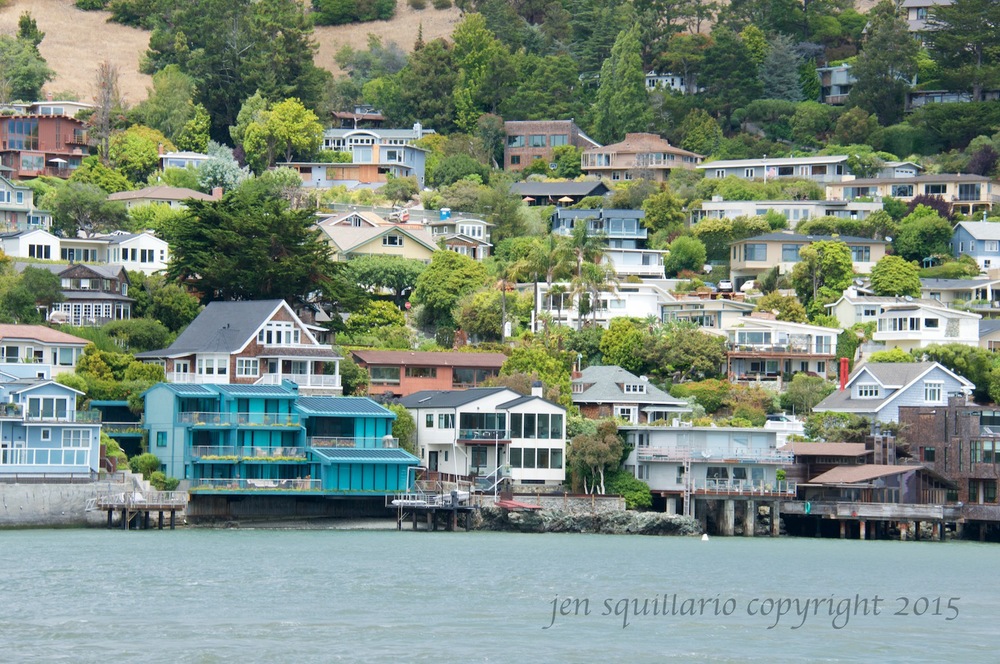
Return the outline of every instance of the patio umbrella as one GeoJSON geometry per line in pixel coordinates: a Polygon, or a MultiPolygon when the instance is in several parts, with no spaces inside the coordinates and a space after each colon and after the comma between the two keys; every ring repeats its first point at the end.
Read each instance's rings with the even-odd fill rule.
{"type": "Polygon", "coordinates": [[[568,196],[564,196],[560,198],[559,197],[558,202],[563,203],[573,203],[574,201],[575,200],[568,196]]]}
{"type": "Polygon", "coordinates": [[[49,163],[58,164],[66,164],[69,162],[68,161],[58,157],[48,160],[49,163]]]}
{"type": "Polygon", "coordinates": [[[522,200],[522,202],[530,203],[531,202],[535,202],[533,201],[537,200],[530,196],[525,196],[522,200]]]}

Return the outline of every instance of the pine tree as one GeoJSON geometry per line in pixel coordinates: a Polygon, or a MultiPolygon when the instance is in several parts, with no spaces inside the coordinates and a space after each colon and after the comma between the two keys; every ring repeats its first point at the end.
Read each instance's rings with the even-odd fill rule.
{"type": "Polygon", "coordinates": [[[784,35],[777,35],[773,39],[769,50],[760,67],[760,77],[763,88],[763,96],[767,99],[779,99],[796,102],[802,101],[803,97],[799,73],[800,57],[791,38],[784,35]]]}
{"type": "Polygon", "coordinates": [[[883,126],[895,124],[902,116],[908,81],[916,71],[918,45],[908,31],[907,23],[897,15],[895,5],[889,0],[884,0],[871,11],[866,42],[851,71],[857,79],[849,94],[849,105],[859,106],[876,115],[883,126]]]}
{"type": "Polygon", "coordinates": [[[629,30],[620,32],[609,56],[601,67],[600,84],[593,110],[594,124],[593,129],[596,139],[605,143],[612,143],[621,140],[627,132],[646,130],[651,122],[652,113],[645,87],[645,76],[642,66],[637,28],[633,27],[629,30]]]}

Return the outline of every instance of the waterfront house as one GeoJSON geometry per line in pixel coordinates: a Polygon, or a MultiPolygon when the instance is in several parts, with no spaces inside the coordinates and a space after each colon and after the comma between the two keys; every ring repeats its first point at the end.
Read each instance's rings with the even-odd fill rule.
{"type": "Polygon", "coordinates": [[[718,160],[700,164],[697,168],[704,172],[706,179],[720,179],[731,176],[746,180],[790,178],[806,179],[818,182],[838,182],[851,176],[851,171],[847,165],[848,155],[817,155],[806,157],[718,160]]]}
{"type": "Polygon", "coordinates": [[[433,390],[417,392],[401,399],[400,403],[410,411],[417,425],[417,443],[421,465],[427,469],[453,475],[483,477],[490,486],[508,475],[515,484],[560,485],[565,480],[566,440],[566,408],[541,398],[542,386],[537,382],[530,396],[523,396],[508,388],[476,388],[447,391],[433,390]]]}
{"type": "Polygon", "coordinates": [[[846,330],[859,323],[876,323],[886,307],[899,304],[916,304],[934,306],[942,306],[938,300],[926,299],[913,299],[907,300],[903,297],[897,296],[883,296],[861,295],[855,287],[849,287],[837,301],[825,305],[829,314],[836,318],[841,327],[846,330]]]}
{"type": "Polygon", "coordinates": [[[101,428],[99,412],[77,410],[77,401],[82,392],[51,380],[11,380],[0,371],[0,478],[15,476],[25,481],[33,477],[95,479],[100,466],[100,438],[101,428]]]}
{"type": "Polygon", "coordinates": [[[582,149],[600,147],[599,143],[590,138],[571,120],[531,120],[529,121],[505,121],[504,126],[506,137],[504,155],[504,171],[519,171],[532,164],[537,159],[542,159],[547,165],[552,161],[555,147],[570,145],[582,149]]]}
{"type": "Polygon", "coordinates": [[[186,169],[189,167],[196,169],[206,162],[211,159],[210,155],[192,151],[166,152],[161,152],[159,159],[160,163],[160,169],[165,170],[169,168],[178,169],[186,169]]]}
{"type": "Polygon", "coordinates": [[[543,311],[550,315],[553,322],[577,328],[588,320],[605,328],[613,318],[620,317],[646,318],[651,316],[658,319],[661,315],[661,305],[665,302],[672,302],[676,300],[668,288],[677,281],[649,279],[641,282],[623,282],[616,285],[608,284],[596,293],[573,294],[572,283],[566,282],[549,284],[543,283],[518,285],[521,292],[537,292],[535,312],[543,311]],[[580,315],[580,300],[588,303],[589,312],[580,315]]]}
{"type": "Polygon", "coordinates": [[[644,376],[637,376],[618,366],[590,366],[574,375],[572,381],[572,403],[580,409],[581,415],[588,419],[615,417],[633,424],[643,424],[658,421],[669,421],[692,411],[686,400],[673,397],[653,384],[644,376]]]}
{"type": "Polygon", "coordinates": [[[859,365],[838,390],[829,395],[813,408],[814,412],[826,412],[852,413],[885,423],[898,422],[899,406],[910,405],[944,406],[950,396],[958,394],[970,394],[975,388],[973,383],[936,362],[900,363],[875,363],[870,362],[859,365]]]}
{"type": "Polygon", "coordinates": [[[417,465],[417,459],[400,448],[392,434],[393,413],[364,397],[301,396],[294,384],[287,381],[277,385],[176,384],[160,383],[144,392],[145,408],[144,427],[148,431],[150,451],[159,456],[163,473],[183,479],[193,495],[261,493],[328,496],[385,495],[406,491],[412,480],[410,469],[417,465]]]}
{"type": "Polygon", "coordinates": [[[395,224],[374,227],[335,225],[331,225],[320,222],[318,226],[330,248],[331,258],[335,262],[346,261],[359,256],[374,255],[397,256],[429,262],[434,252],[440,250],[432,235],[424,229],[407,227],[395,224]]]}
{"type": "Polygon", "coordinates": [[[674,300],[661,303],[661,319],[663,323],[676,322],[685,322],[697,325],[708,331],[718,331],[736,326],[755,309],[755,305],[735,298],[739,295],[712,293],[674,293],[674,300]]]}
{"type": "Polygon", "coordinates": [[[946,308],[936,304],[905,300],[901,302],[883,305],[877,319],[877,328],[872,340],[885,344],[887,348],[899,348],[905,351],[922,348],[932,345],[956,343],[974,347],[979,345],[979,322],[982,317],[976,313],[946,308]]]}
{"type": "Polygon", "coordinates": [[[614,144],[586,149],[581,156],[581,169],[584,174],[605,178],[615,182],[642,178],[658,182],[665,182],[670,172],[675,169],[692,170],[704,161],[704,156],[672,145],[660,136],[650,133],[627,133],[623,140],[614,144]]]}
{"type": "Polygon", "coordinates": [[[507,356],[502,353],[407,351],[384,350],[355,350],[350,352],[358,365],[368,371],[370,377],[369,395],[391,395],[397,399],[424,390],[457,390],[480,386],[488,379],[497,376],[507,356]]]}
{"type": "Polygon", "coordinates": [[[982,278],[970,279],[945,279],[921,278],[921,297],[927,299],[934,300],[947,307],[959,306],[968,310],[975,310],[987,313],[982,310],[1000,309],[1000,279],[982,278]]]}
{"type": "Polygon", "coordinates": [[[435,133],[416,123],[412,128],[350,127],[335,127],[324,130],[323,149],[349,153],[352,161],[345,163],[303,162],[284,163],[279,166],[292,168],[298,172],[305,187],[327,188],[342,185],[351,188],[378,188],[385,184],[390,177],[414,177],[420,189],[425,186],[425,167],[428,150],[418,147],[414,143],[425,135],[435,133]]]}
{"type": "Polygon", "coordinates": [[[854,272],[861,274],[868,274],[877,262],[886,254],[887,241],[868,238],[845,236],[800,235],[785,230],[761,235],[736,241],[731,244],[731,277],[737,288],[747,280],[754,279],[777,265],[781,274],[790,274],[796,263],[800,260],[799,253],[802,248],[814,242],[823,241],[838,241],[847,244],[851,252],[854,272]]]}
{"type": "Polygon", "coordinates": [[[286,380],[293,382],[303,393],[332,395],[341,393],[340,358],[329,345],[320,344],[309,329],[283,299],[256,301],[216,301],[209,303],[168,348],[135,354],[138,360],[163,366],[168,381],[176,383],[266,385],[279,385],[286,380]]]}
{"type": "Polygon", "coordinates": [[[727,363],[727,373],[731,381],[748,382],[766,385],[780,389],[783,379],[799,372],[804,372],[826,377],[836,354],[836,342],[841,330],[813,325],[774,320],[752,314],[725,331],[728,338],[727,363]]]}

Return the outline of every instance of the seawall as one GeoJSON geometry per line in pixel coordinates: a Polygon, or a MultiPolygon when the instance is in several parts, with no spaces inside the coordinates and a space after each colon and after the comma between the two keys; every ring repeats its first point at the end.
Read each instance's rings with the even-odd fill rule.
{"type": "Polygon", "coordinates": [[[106,523],[106,513],[98,511],[87,512],[86,507],[89,499],[97,496],[98,492],[107,488],[106,484],[91,483],[87,484],[6,484],[0,483],[0,528],[35,527],[66,527],[99,526],[106,523]]]}
{"type": "Polygon", "coordinates": [[[495,507],[483,507],[479,512],[475,528],[481,530],[536,533],[561,532],[605,534],[670,535],[684,536],[698,535],[702,532],[700,524],[693,518],[656,512],[607,511],[587,513],[580,511],[573,513],[549,509],[530,511],[508,511],[495,507]]]}

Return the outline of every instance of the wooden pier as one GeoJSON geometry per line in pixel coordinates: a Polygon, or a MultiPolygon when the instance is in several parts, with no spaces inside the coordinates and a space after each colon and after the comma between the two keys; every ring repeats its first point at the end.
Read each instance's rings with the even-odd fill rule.
{"type": "Polygon", "coordinates": [[[88,508],[107,512],[107,528],[112,529],[116,511],[121,513],[121,526],[123,530],[151,528],[151,514],[157,513],[156,528],[164,530],[165,515],[169,513],[169,529],[175,529],[177,512],[184,510],[188,500],[187,493],[179,491],[160,491],[144,492],[133,490],[108,493],[98,496],[88,508]]]}

